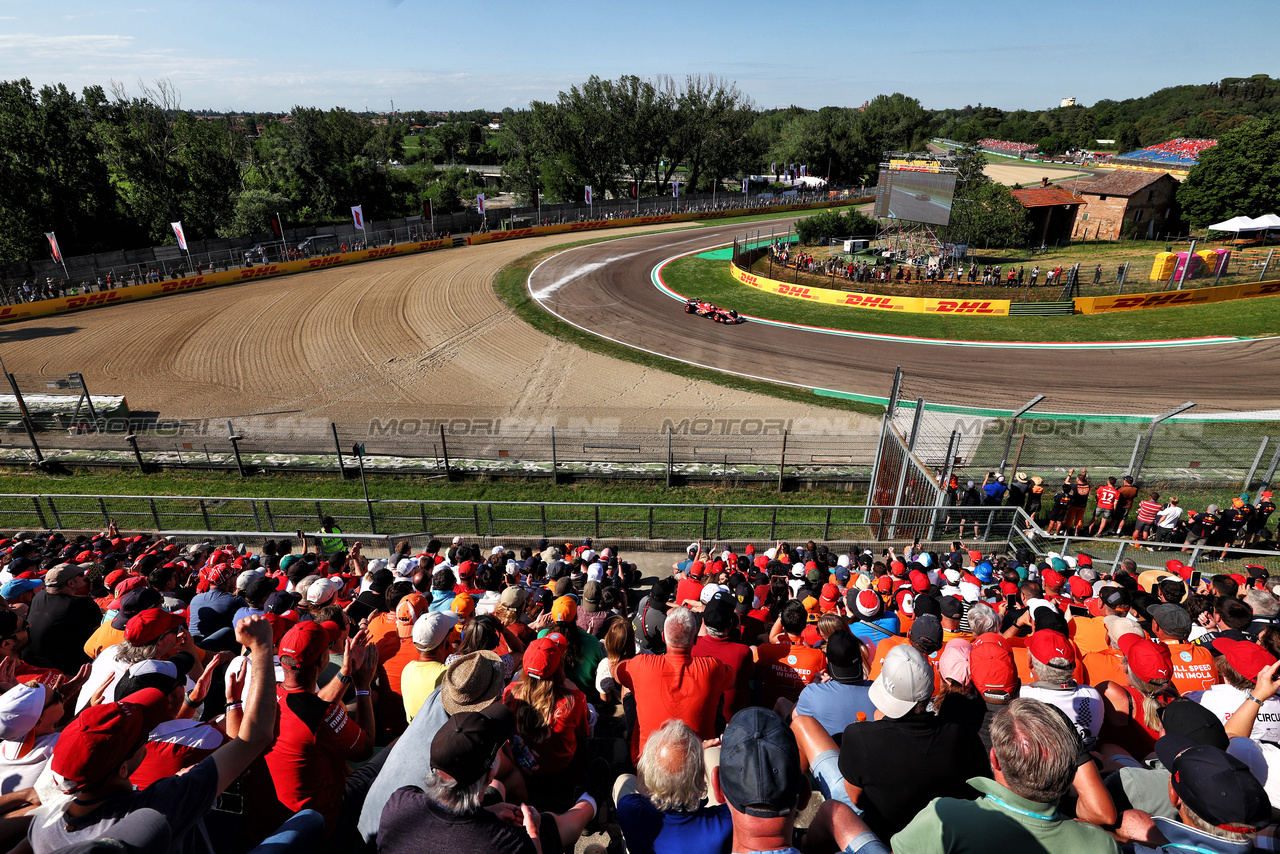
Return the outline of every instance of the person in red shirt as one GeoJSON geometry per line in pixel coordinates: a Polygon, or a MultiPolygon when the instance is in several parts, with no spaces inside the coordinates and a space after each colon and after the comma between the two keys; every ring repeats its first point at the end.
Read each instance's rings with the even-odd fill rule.
{"type": "Polygon", "coordinates": [[[706,565],[701,561],[695,561],[690,564],[687,574],[678,580],[674,604],[683,605],[687,602],[696,603],[700,601],[700,597],[703,586],[703,577],[706,565]]]}
{"type": "Polygon", "coordinates": [[[1091,529],[1097,528],[1090,536],[1103,536],[1111,525],[1120,495],[1119,491],[1116,487],[1116,477],[1109,477],[1106,483],[1098,487],[1095,492],[1096,504],[1093,518],[1090,524],[1091,529]]]}
{"type": "Polygon", "coordinates": [[[759,704],[771,709],[779,698],[786,698],[794,704],[805,686],[815,681],[826,669],[825,653],[802,644],[801,636],[806,626],[807,614],[803,605],[795,600],[789,600],[782,608],[780,618],[784,632],[776,642],[762,645],[756,650],[756,670],[759,686],[759,704]]]}
{"type": "Polygon", "coordinates": [[[637,761],[648,736],[672,718],[683,719],[704,741],[716,737],[716,715],[721,696],[734,686],[734,673],[726,664],[713,658],[692,655],[691,651],[697,639],[697,618],[688,608],[678,607],[670,610],[666,616],[663,631],[666,653],[662,655],[642,655],[613,664],[614,681],[632,691],[636,698],[636,722],[631,741],[632,762],[637,761]]]}
{"type": "Polygon", "coordinates": [[[1133,535],[1133,546],[1138,549],[1140,541],[1152,538],[1156,531],[1156,516],[1164,508],[1159,499],[1159,492],[1152,492],[1149,498],[1140,502],[1133,535]]]}
{"type": "Polygon", "coordinates": [[[732,686],[726,690],[720,719],[726,723],[738,712],[750,705],[752,699],[750,686],[754,671],[754,659],[749,645],[732,640],[731,633],[738,620],[736,613],[737,600],[734,595],[718,590],[704,606],[703,621],[706,633],[698,638],[691,651],[692,656],[707,656],[719,660],[733,671],[735,678],[732,686]]]}
{"type": "Polygon", "coordinates": [[[377,666],[377,654],[362,631],[346,641],[343,672],[352,672],[358,719],[350,719],[340,699],[347,685],[338,677],[329,682],[322,693],[317,692],[317,678],[328,659],[328,650],[337,640],[342,630],[334,624],[303,621],[291,628],[279,643],[279,656],[285,682],[277,686],[278,736],[265,758],[276,803],[272,805],[269,791],[261,794],[260,831],[276,827],[292,813],[307,809],[317,810],[325,819],[327,834],[333,831],[342,805],[348,760],[360,761],[369,757],[373,750],[374,713],[369,691],[377,666]]]}

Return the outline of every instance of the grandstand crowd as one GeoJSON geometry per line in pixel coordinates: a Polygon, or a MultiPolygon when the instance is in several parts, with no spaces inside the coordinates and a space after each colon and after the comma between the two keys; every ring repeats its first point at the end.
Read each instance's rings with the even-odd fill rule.
{"type": "Polygon", "coordinates": [[[1172,559],[1161,569],[1101,565],[1086,554],[985,553],[958,540],[941,549],[775,543],[731,548],[692,542],[666,578],[646,579],[613,548],[586,541],[483,548],[460,537],[371,559],[327,518],[319,533],[248,547],[121,534],[113,525],[95,536],[20,532],[0,542],[0,844],[14,851],[213,851],[564,852],[600,831],[632,853],[721,852],[1156,851],[1239,852],[1276,847],[1272,805],[1280,795],[1280,580],[1258,566],[1215,576],[1172,559]]]}
{"type": "Polygon", "coordinates": [[[1116,155],[1115,161],[1150,166],[1179,166],[1185,168],[1194,166],[1202,152],[1217,145],[1217,139],[1198,139],[1177,138],[1137,150],[1116,155]]]}

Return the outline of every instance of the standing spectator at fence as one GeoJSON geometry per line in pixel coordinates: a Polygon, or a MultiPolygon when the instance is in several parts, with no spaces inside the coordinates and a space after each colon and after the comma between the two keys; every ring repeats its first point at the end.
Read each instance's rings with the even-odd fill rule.
{"type": "Polygon", "coordinates": [[[1136,548],[1140,548],[1139,543],[1145,540],[1154,539],[1156,532],[1156,519],[1162,508],[1159,499],[1159,492],[1152,492],[1148,498],[1139,503],[1137,517],[1134,528],[1132,545],[1136,548]]]}
{"type": "Polygon", "coordinates": [[[1070,532],[1074,535],[1079,535],[1079,529],[1083,522],[1091,490],[1088,482],[1087,467],[1077,475],[1075,469],[1071,469],[1064,483],[1070,486],[1069,499],[1067,513],[1062,525],[1062,530],[1070,532]]]}
{"type": "Polygon", "coordinates": [[[1171,497],[1168,504],[1157,515],[1157,539],[1161,542],[1174,542],[1176,538],[1177,527],[1184,511],[1179,505],[1179,498],[1171,497]]]}
{"type": "Polygon", "coordinates": [[[1116,477],[1109,477],[1106,483],[1098,487],[1095,494],[1096,502],[1094,514],[1090,524],[1091,536],[1101,537],[1106,533],[1113,519],[1119,498],[1119,491],[1116,487],[1116,477]]]}

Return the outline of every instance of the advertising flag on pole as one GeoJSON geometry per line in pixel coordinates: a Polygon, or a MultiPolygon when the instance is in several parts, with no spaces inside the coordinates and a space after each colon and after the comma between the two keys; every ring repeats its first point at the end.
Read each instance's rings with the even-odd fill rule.
{"type": "Polygon", "coordinates": [[[680,186],[678,181],[673,181],[673,197],[678,198],[680,194],[680,186]]]}
{"type": "Polygon", "coordinates": [[[478,194],[476,198],[477,205],[477,209],[478,213],[483,215],[485,212],[485,199],[484,194],[478,194]]]}
{"type": "Polygon", "coordinates": [[[428,198],[424,200],[424,215],[428,220],[433,219],[433,211],[432,200],[428,198]]]}
{"type": "Polygon", "coordinates": [[[774,162],[771,165],[771,173],[772,173],[776,175],[777,173],[777,164],[778,163],[774,162]]]}
{"type": "Polygon", "coordinates": [[[283,239],[283,224],[282,219],[278,213],[271,218],[270,223],[273,233],[279,238],[283,239]]]}
{"type": "Polygon", "coordinates": [[[362,205],[351,206],[351,211],[355,228],[361,230],[365,230],[365,223],[362,211],[362,205]]]}
{"type": "Polygon", "coordinates": [[[592,187],[588,184],[585,188],[585,202],[589,205],[593,205],[593,198],[592,187]]]}
{"type": "Polygon", "coordinates": [[[749,178],[744,178],[742,181],[742,191],[745,196],[749,193],[749,178]]]}
{"type": "Polygon", "coordinates": [[[177,238],[178,244],[183,251],[189,251],[188,248],[182,224],[179,220],[178,222],[172,222],[171,226],[177,238]]]}
{"type": "Polygon", "coordinates": [[[62,257],[58,243],[54,232],[47,232],[45,235],[50,244],[52,255],[54,260],[62,264],[62,257]]]}

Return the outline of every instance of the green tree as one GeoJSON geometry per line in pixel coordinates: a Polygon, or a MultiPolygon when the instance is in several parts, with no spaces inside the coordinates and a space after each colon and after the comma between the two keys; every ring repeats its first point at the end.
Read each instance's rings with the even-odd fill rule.
{"type": "Polygon", "coordinates": [[[260,189],[246,189],[238,195],[229,222],[218,230],[218,236],[226,238],[241,237],[272,233],[270,218],[278,214],[285,218],[286,227],[290,219],[291,203],[286,196],[260,189]]]}
{"type": "Polygon", "coordinates": [[[1178,190],[1178,200],[1192,226],[1198,228],[1239,215],[1256,216],[1280,210],[1280,114],[1256,118],[1222,135],[1217,145],[1204,151],[1178,190]]]}

